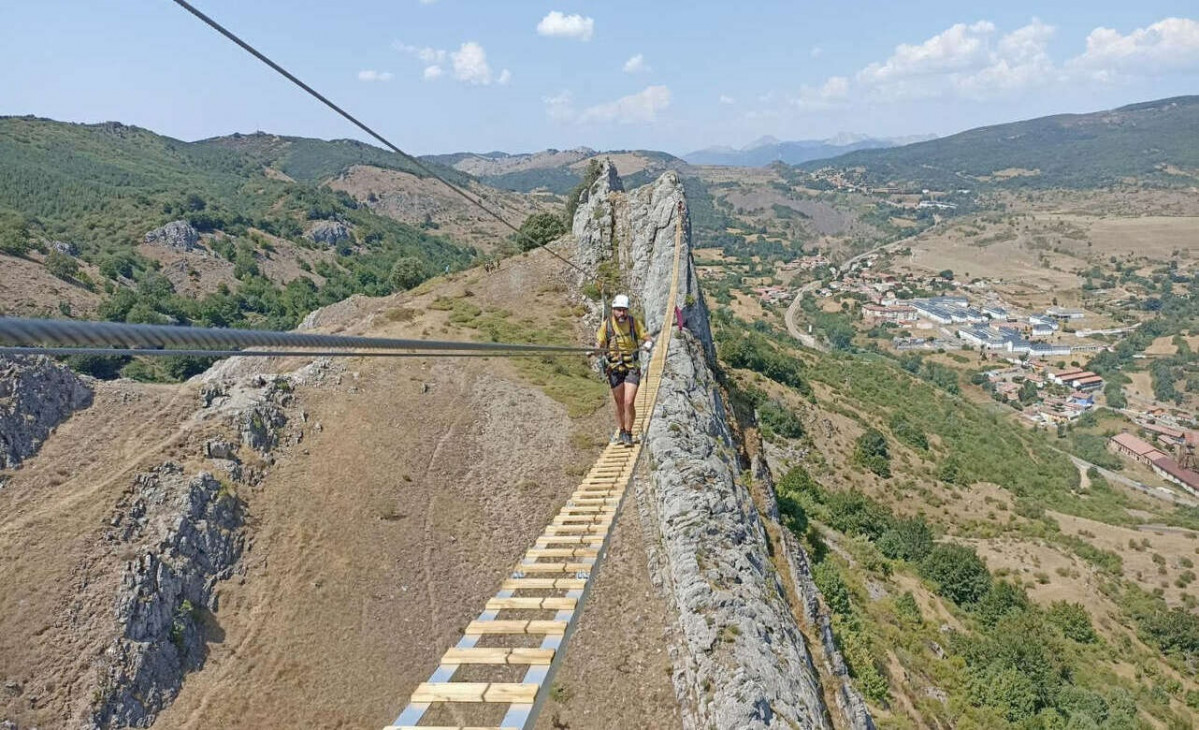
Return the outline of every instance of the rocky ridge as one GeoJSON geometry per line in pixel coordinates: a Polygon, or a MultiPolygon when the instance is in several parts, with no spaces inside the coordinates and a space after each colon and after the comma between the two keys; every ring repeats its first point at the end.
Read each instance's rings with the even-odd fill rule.
{"type": "MultiPolygon", "coordinates": [[[[674,337],[659,392],[656,413],[645,439],[650,458],[648,481],[639,505],[645,521],[656,528],[650,559],[652,577],[675,614],[672,645],[673,677],[686,727],[751,728],[797,727],[834,728],[824,697],[821,679],[795,617],[807,613],[788,602],[783,580],[773,564],[765,520],[778,521],[777,509],[760,511],[753,497],[741,450],[716,375],[715,355],[706,308],[690,258],[690,228],[684,218],[684,247],[677,302],[687,326],[674,337]]],[[[672,269],[677,216],[686,214],[682,183],[671,171],[653,183],[623,194],[615,168],[609,164],[581,202],[573,224],[577,245],[576,260],[594,272],[603,261],[617,260],[633,295],[639,300],[651,334],[674,324],[665,313],[672,269]]],[[[762,462],[756,484],[774,499],[767,466],[762,462]]],[[[843,709],[835,726],[868,727],[843,709]]]]}
{"type": "Polygon", "coordinates": [[[93,398],[92,389],[86,382],[67,368],[44,356],[15,358],[0,357],[0,468],[15,468],[24,460],[35,454],[44,440],[73,412],[91,405],[93,398]]]}

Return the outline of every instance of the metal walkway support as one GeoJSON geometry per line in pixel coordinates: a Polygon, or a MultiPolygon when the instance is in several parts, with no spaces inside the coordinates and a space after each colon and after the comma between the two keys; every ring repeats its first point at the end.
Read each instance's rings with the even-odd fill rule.
{"type": "Polygon", "coordinates": [[[643,449],[642,440],[654,409],[672,335],[678,290],[683,228],[681,204],[677,220],[672,278],[662,329],[647,369],[645,386],[638,391],[634,434],[639,438],[632,448],[610,443],[552,522],[528,550],[475,621],[470,622],[458,644],[447,650],[429,680],[417,686],[404,710],[386,730],[525,730],[532,726],[554,671],[563,658],[565,645],[574,630],[607,545],[614,522],[643,449]],[[499,726],[432,726],[419,724],[435,703],[487,703],[508,706],[499,726]],[[476,682],[454,681],[459,669],[466,665],[524,666],[521,682],[476,682]],[[532,612],[556,611],[551,620],[522,618],[532,612]],[[537,648],[529,648],[530,636],[541,638],[537,648]]]}

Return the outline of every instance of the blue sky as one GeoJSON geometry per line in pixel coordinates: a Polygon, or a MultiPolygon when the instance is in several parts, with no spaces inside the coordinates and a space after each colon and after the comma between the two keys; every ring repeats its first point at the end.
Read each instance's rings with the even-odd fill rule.
{"type": "MultiPolygon", "coordinates": [[[[716,144],[739,146],[765,134],[787,139],[825,138],[844,131],[889,136],[948,132],[1059,112],[1089,111],[1173,95],[1199,93],[1199,8],[1182,1],[1007,2],[988,6],[959,2],[750,2],[455,0],[196,0],[197,5],[409,151],[424,153],[469,150],[529,151],[548,147],[649,148],[679,153],[716,144]]],[[[0,11],[0,114],[31,114],[69,121],[121,121],[187,140],[253,130],[328,138],[361,136],[356,130],[167,0],[6,0],[0,11]]]]}

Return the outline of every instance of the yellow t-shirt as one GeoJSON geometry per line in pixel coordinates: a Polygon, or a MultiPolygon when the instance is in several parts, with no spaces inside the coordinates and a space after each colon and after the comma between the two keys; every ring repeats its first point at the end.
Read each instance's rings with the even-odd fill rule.
{"type": "Polygon", "coordinates": [[[643,321],[632,316],[627,317],[623,324],[617,321],[615,317],[610,316],[599,328],[596,338],[599,348],[611,350],[606,355],[609,363],[614,365],[622,363],[627,367],[634,368],[639,364],[637,358],[639,345],[647,336],[643,321]],[[612,332],[612,343],[608,342],[608,332],[610,328],[612,332]],[[634,320],[636,325],[634,330],[634,320]]]}

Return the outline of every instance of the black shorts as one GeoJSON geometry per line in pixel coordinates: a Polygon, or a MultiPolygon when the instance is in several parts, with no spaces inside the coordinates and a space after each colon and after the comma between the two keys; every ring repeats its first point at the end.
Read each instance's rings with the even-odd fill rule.
{"type": "Polygon", "coordinates": [[[640,377],[640,369],[631,369],[622,371],[611,370],[608,374],[608,378],[611,388],[615,388],[623,383],[628,383],[635,386],[639,385],[640,377]]]}

